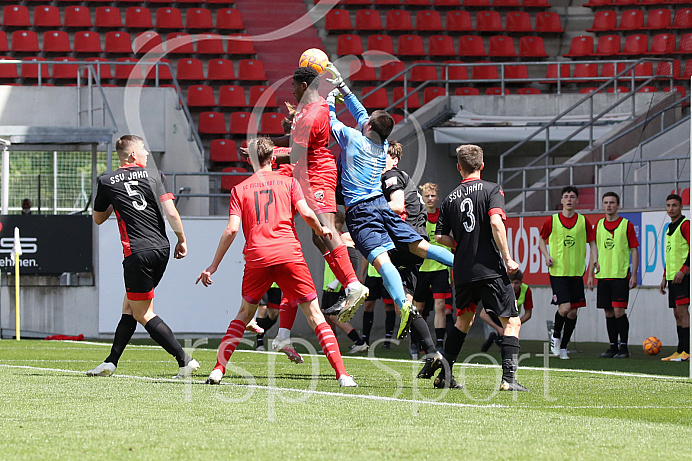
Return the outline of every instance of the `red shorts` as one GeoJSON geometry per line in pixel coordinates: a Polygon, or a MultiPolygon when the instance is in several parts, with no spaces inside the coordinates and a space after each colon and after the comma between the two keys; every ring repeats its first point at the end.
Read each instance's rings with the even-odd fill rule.
{"type": "Polygon", "coordinates": [[[316,214],[325,213],[336,213],[337,208],[336,199],[337,176],[338,174],[335,163],[334,165],[326,165],[318,169],[309,169],[305,175],[302,170],[298,165],[294,171],[294,175],[301,185],[306,201],[309,206],[316,214]]]}
{"type": "Polygon", "coordinates": [[[263,296],[275,281],[278,284],[288,305],[293,307],[306,302],[311,301],[317,297],[316,289],[307,265],[304,259],[300,261],[289,262],[270,266],[245,267],[242,285],[242,298],[250,304],[258,304],[263,296]]]}

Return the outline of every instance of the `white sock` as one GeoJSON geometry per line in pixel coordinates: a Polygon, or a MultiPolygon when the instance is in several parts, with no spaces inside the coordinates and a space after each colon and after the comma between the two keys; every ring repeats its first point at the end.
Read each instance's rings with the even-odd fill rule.
{"type": "Polygon", "coordinates": [[[286,328],[279,328],[277,337],[282,341],[290,340],[290,334],[291,330],[286,328]]]}
{"type": "Polygon", "coordinates": [[[350,291],[351,290],[353,290],[357,288],[361,285],[360,282],[356,281],[357,282],[352,282],[347,285],[346,289],[350,291]]]}

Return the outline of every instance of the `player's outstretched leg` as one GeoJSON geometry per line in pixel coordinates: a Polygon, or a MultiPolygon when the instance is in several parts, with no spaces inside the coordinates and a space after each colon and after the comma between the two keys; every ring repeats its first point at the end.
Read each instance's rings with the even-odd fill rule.
{"type": "Polygon", "coordinates": [[[257,307],[257,305],[250,304],[248,301],[242,300],[241,306],[235,319],[230,322],[226,333],[222,340],[217,353],[217,363],[206,381],[207,384],[219,384],[225,372],[226,366],[241,340],[245,331],[247,323],[254,317],[257,307]]]}
{"type": "Polygon", "coordinates": [[[462,331],[462,328],[468,330],[474,317],[473,312],[469,311],[458,317],[457,322],[448,332],[444,349],[444,359],[446,363],[441,369],[433,384],[435,388],[448,388],[461,389],[463,386],[455,381],[453,374],[453,366],[456,361],[467,336],[467,333],[462,331]],[[449,373],[447,377],[447,369],[449,373]]]}
{"type": "Polygon", "coordinates": [[[136,329],[137,322],[131,314],[123,314],[122,315],[115,332],[113,343],[109,356],[100,365],[86,372],[87,376],[111,376],[115,371],[119,360],[126,346],[132,337],[136,329]]]}
{"type": "Polygon", "coordinates": [[[279,330],[277,336],[272,343],[271,350],[283,352],[287,356],[289,360],[295,363],[302,363],[305,361],[302,357],[295,349],[290,338],[290,331],[294,323],[297,312],[297,306],[289,306],[286,301],[281,303],[280,310],[280,317],[279,330]]]}

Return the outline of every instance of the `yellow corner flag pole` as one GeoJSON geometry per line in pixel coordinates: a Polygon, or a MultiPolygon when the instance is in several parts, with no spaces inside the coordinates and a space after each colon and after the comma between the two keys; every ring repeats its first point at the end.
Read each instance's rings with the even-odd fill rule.
{"type": "Polygon", "coordinates": [[[16,331],[16,339],[20,341],[20,274],[19,270],[20,264],[19,256],[22,255],[22,252],[20,240],[19,228],[15,227],[14,232],[14,241],[12,253],[14,258],[15,274],[15,297],[16,331]]]}

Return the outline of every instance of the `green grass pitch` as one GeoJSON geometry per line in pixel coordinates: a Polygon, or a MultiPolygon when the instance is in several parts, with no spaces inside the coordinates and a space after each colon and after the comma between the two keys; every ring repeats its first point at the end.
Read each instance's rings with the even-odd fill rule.
{"type": "MultiPolygon", "coordinates": [[[[498,393],[500,370],[486,357],[473,357],[480,343],[468,340],[462,359],[471,362],[455,366],[455,374],[466,390],[441,392],[432,388],[432,382],[414,378],[421,364],[407,359],[404,344],[387,352],[382,360],[345,356],[346,367],[360,385],[354,389],[340,389],[324,356],[309,356],[303,365],[292,364],[282,355],[240,350],[231,358],[231,368],[219,387],[202,384],[215,362],[215,343],[192,352],[203,367],[188,380],[170,380],[177,371],[176,363],[163,349],[142,344],[128,346],[113,377],[89,378],[83,373],[101,362],[108,352],[109,344],[69,342],[2,340],[0,350],[0,459],[276,459],[280,460],[369,459],[529,459],[534,460],[599,459],[688,459],[692,451],[692,380],[687,379],[689,363],[663,363],[637,350],[629,360],[597,359],[603,345],[576,344],[581,351],[568,361],[549,358],[549,369],[543,368],[542,343],[526,341],[521,352],[531,355],[520,363],[519,380],[533,391],[529,393],[498,393]]],[[[491,359],[500,360],[495,347],[491,359]]]]}

